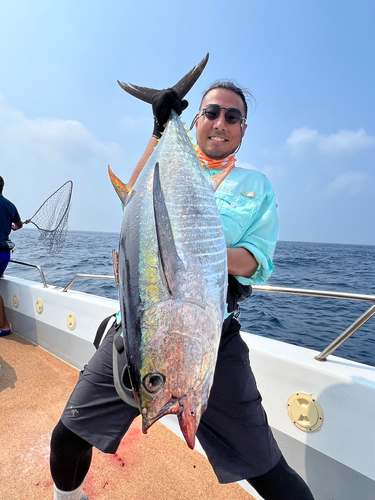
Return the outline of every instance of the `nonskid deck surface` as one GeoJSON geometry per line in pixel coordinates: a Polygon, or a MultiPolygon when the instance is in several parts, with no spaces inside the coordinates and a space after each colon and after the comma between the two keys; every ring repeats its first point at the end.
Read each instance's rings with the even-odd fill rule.
{"type": "MultiPolygon", "coordinates": [[[[49,445],[51,433],[78,378],[77,370],[21,337],[13,333],[0,339],[0,362],[3,373],[0,377],[0,437],[0,500],[53,500],[53,485],[49,470],[49,445]]],[[[181,500],[185,499],[224,500],[252,500],[252,496],[237,484],[220,485],[206,458],[196,451],[189,450],[185,442],[160,423],[156,423],[145,436],[141,431],[141,421],[137,418],[121,443],[116,455],[106,455],[94,448],[93,461],[83,489],[91,500],[111,499],[120,500],[181,500]]]]}

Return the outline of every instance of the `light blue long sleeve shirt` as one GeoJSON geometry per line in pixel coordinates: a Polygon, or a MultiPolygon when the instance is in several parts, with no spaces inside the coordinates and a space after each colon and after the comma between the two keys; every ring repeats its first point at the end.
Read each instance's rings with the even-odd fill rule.
{"type": "MultiPolygon", "coordinates": [[[[236,277],[239,282],[244,285],[259,284],[264,284],[271,274],[274,268],[272,261],[277,241],[279,224],[277,209],[276,197],[272,186],[268,178],[259,171],[235,167],[215,192],[215,196],[223,227],[227,248],[235,248],[239,247],[246,248],[254,257],[259,265],[254,275],[250,278],[236,277]]],[[[218,174],[221,170],[213,169],[206,169],[207,174],[212,177],[218,174]]]]}

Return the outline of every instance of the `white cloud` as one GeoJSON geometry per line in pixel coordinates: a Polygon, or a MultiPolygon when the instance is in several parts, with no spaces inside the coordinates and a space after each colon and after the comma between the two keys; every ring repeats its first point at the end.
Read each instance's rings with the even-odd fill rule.
{"type": "Polygon", "coordinates": [[[348,171],[336,177],[328,186],[328,193],[333,194],[344,194],[348,196],[352,196],[364,191],[367,187],[371,180],[370,176],[365,172],[359,172],[348,171]]]}
{"type": "Polygon", "coordinates": [[[295,129],[289,137],[286,142],[287,147],[291,153],[300,156],[300,155],[309,154],[311,150],[315,150],[323,154],[332,155],[337,155],[357,152],[362,150],[366,150],[371,148],[375,148],[375,136],[369,136],[362,127],[357,131],[343,130],[335,134],[326,135],[320,134],[315,130],[304,127],[303,128],[295,129]]]}
{"type": "Polygon", "coordinates": [[[316,142],[319,135],[317,131],[304,127],[298,129],[294,129],[290,136],[287,140],[287,144],[292,147],[301,144],[312,144],[316,142]]]}
{"type": "Polygon", "coordinates": [[[0,146],[4,162],[12,160],[13,165],[15,160],[21,160],[29,164],[49,162],[50,166],[61,166],[67,164],[81,166],[95,158],[106,162],[109,158],[118,157],[121,153],[120,147],[116,144],[104,145],[79,122],[72,120],[64,120],[49,118],[42,118],[30,119],[26,117],[18,110],[10,106],[4,99],[0,97],[0,146]]]}
{"type": "Polygon", "coordinates": [[[107,164],[118,165],[124,164],[123,158],[124,154],[120,146],[116,143],[104,144],[81,123],[74,120],[64,120],[44,117],[32,119],[28,118],[19,110],[11,106],[0,94],[0,175],[4,176],[6,183],[6,195],[15,203],[22,217],[26,218],[51,194],[64,182],[70,179],[74,182],[72,207],[69,226],[73,229],[80,228],[91,230],[117,230],[116,213],[118,202],[110,183],[107,172],[107,164]]]}

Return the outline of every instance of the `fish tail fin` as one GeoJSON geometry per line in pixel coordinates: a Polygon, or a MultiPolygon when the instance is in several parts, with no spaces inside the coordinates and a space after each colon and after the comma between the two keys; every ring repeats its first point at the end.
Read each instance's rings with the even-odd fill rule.
{"type": "MultiPolygon", "coordinates": [[[[208,52],[204,59],[189,72],[180,80],[172,87],[178,94],[181,99],[183,99],[193,86],[198,79],[202,73],[208,61],[209,54],[208,52]]],[[[151,104],[154,95],[160,91],[152,88],[142,87],[132,84],[127,84],[118,80],[117,81],[122,89],[131,95],[143,101],[151,104]]]]}

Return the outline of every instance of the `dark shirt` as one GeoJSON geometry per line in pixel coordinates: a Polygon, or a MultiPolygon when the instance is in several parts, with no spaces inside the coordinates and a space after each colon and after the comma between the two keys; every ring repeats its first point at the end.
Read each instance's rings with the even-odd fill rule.
{"type": "Polygon", "coordinates": [[[0,239],[7,240],[11,231],[11,227],[12,223],[17,223],[21,220],[17,209],[13,203],[0,194],[0,239]]]}

